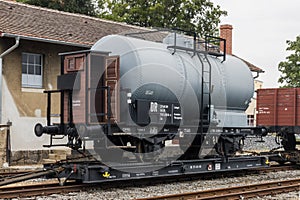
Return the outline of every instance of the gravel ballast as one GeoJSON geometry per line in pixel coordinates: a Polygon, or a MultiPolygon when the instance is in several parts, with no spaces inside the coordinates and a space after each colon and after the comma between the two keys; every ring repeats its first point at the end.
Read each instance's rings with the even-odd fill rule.
{"type": "MultiPolygon", "coordinates": [[[[292,179],[296,177],[300,177],[300,170],[290,170],[292,171],[271,172],[263,174],[257,174],[238,177],[214,179],[210,180],[198,180],[178,182],[160,184],[156,184],[145,186],[139,186],[135,185],[131,186],[110,188],[100,188],[82,192],[65,194],[56,194],[45,197],[36,197],[32,199],[45,200],[52,200],[56,199],[63,200],[74,200],[83,199],[96,200],[100,199],[123,200],[156,196],[168,195],[169,194],[182,193],[221,188],[236,186],[247,185],[278,180],[285,180],[292,179]]],[[[258,138],[246,139],[244,149],[247,150],[267,151],[280,146],[275,143],[274,136],[268,136],[264,138],[264,142],[256,142],[258,138]]],[[[298,191],[278,195],[253,198],[252,200],[270,199],[289,200],[300,199],[300,192],[298,191]]]]}
{"type": "MultiPolygon", "coordinates": [[[[138,186],[126,187],[122,188],[122,187],[106,189],[101,189],[101,188],[83,192],[78,193],[60,194],[51,195],[46,197],[40,197],[34,198],[40,200],[48,200],[59,199],[63,200],[67,199],[72,200],[84,199],[95,200],[101,199],[122,200],[165,195],[169,194],[189,192],[212,189],[229,187],[234,186],[246,185],[265,182],[273,181],[278,180],[286,180],[295,178],[300,176],[300,170],[295,170],[291,171],[272,172],[264,174],[248,175],[243,177],[225,178],[209,180],[199,180],[187,181],[176,183],[178,182],[136,187],[138,186]]],[[[293,199],[299,199],[299,191],[279,195],[253,198],[253,200],[262,199],[280,199],[284,200],[293,199]]]]}

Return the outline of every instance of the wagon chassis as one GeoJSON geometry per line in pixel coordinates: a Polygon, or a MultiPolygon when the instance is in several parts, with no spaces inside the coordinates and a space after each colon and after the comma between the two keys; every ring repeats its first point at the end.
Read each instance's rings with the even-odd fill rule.
{"type": "Polygon", "coordinates": [[[167,177],[172,177],[204,174],[218,172],[225,172],[241,170],[245,170],[259,168],[265,168],[269,167],[269,161],[267,156],[240,156],[236,157],[230,157],[225,160],[222,158],[212,158],[200,160],[191,160],[169,161],[162,161],[155,163],[125,163],[102,163],[101,161],[77,162],[49,164],[45,164],[44,167],[47,170],[61,168],[65,169],[59,173],[55,174],[48,178],[57,178],[65,181],[61,182],[62,184],[69,180],[74,180],[85,183],[100,183],[105,182],[126,180],[145,179],[167,177]]]}

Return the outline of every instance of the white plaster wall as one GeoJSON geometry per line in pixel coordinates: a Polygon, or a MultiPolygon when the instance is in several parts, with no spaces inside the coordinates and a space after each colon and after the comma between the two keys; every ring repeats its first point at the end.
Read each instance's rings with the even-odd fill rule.
{"type": "MultiPolygon", "coordinates": [[[[248,107],[246,111],[246,114],[249,115],[254,115],[254,125],[256,125],[256,113],[257,115],[256,110],[256,93],[254,93],[254,95],[252,99],[251,98],[251,102],[248,107]]],[[[263,84],[263,82],[258,80],[254,80],[254,87],[255,91],[262,88],[263,84]]]]}
{"type": "MultiPolygon", "coordinates": [[[[36,123],[40,123],[44,125],[46,124],[46,118],[36,117],[20,117],[17,107],[7,86],[5,78],[3,76],[2,95],[3,93],[2,108],[2,123],[6,123],[8,120],[12,122],[11,131],[11,145],[12,151],[23,150],[35,150],[46,149],[42,147],[45,144],[49,144],[49,135],[44,135],[41,137],[36,137],[34,133],[34,127],[36,123]]],[[[59,119],[53,119],[56,121],[59,119]]]]}

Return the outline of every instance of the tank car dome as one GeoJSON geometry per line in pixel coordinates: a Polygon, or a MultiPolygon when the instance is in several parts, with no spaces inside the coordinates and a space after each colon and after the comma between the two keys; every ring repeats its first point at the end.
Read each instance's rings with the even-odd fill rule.
{"type": "Polygon", "coordinates": [[[226,55],[226,61],[220,65],[220,69],[223,73],[224,81],[224,86],[226,93],[227,105],[227,109],[238,110],[246,110],[253,96],[254,90],[254,82],[252,74],[247,65],[241,60],[233,56],[226,55]]]}

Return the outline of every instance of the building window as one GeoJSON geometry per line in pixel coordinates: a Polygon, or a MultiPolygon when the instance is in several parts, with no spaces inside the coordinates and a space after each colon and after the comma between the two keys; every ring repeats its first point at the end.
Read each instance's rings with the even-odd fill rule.
{"type": "Polygon", "coordinates": [[[42,84],[43,78],[42,80],[43,68],[43,62],[42,55],[40,54],[26,53],[22,53],[22,87],[38,88],[42,88],[42,84]]]}
{"type": "Polygon", "coordinates": [[[254,126],[255,125],[254,122],[254,115],[247,115],[247,119],[249,127],[250,126],[254,126]]]}

